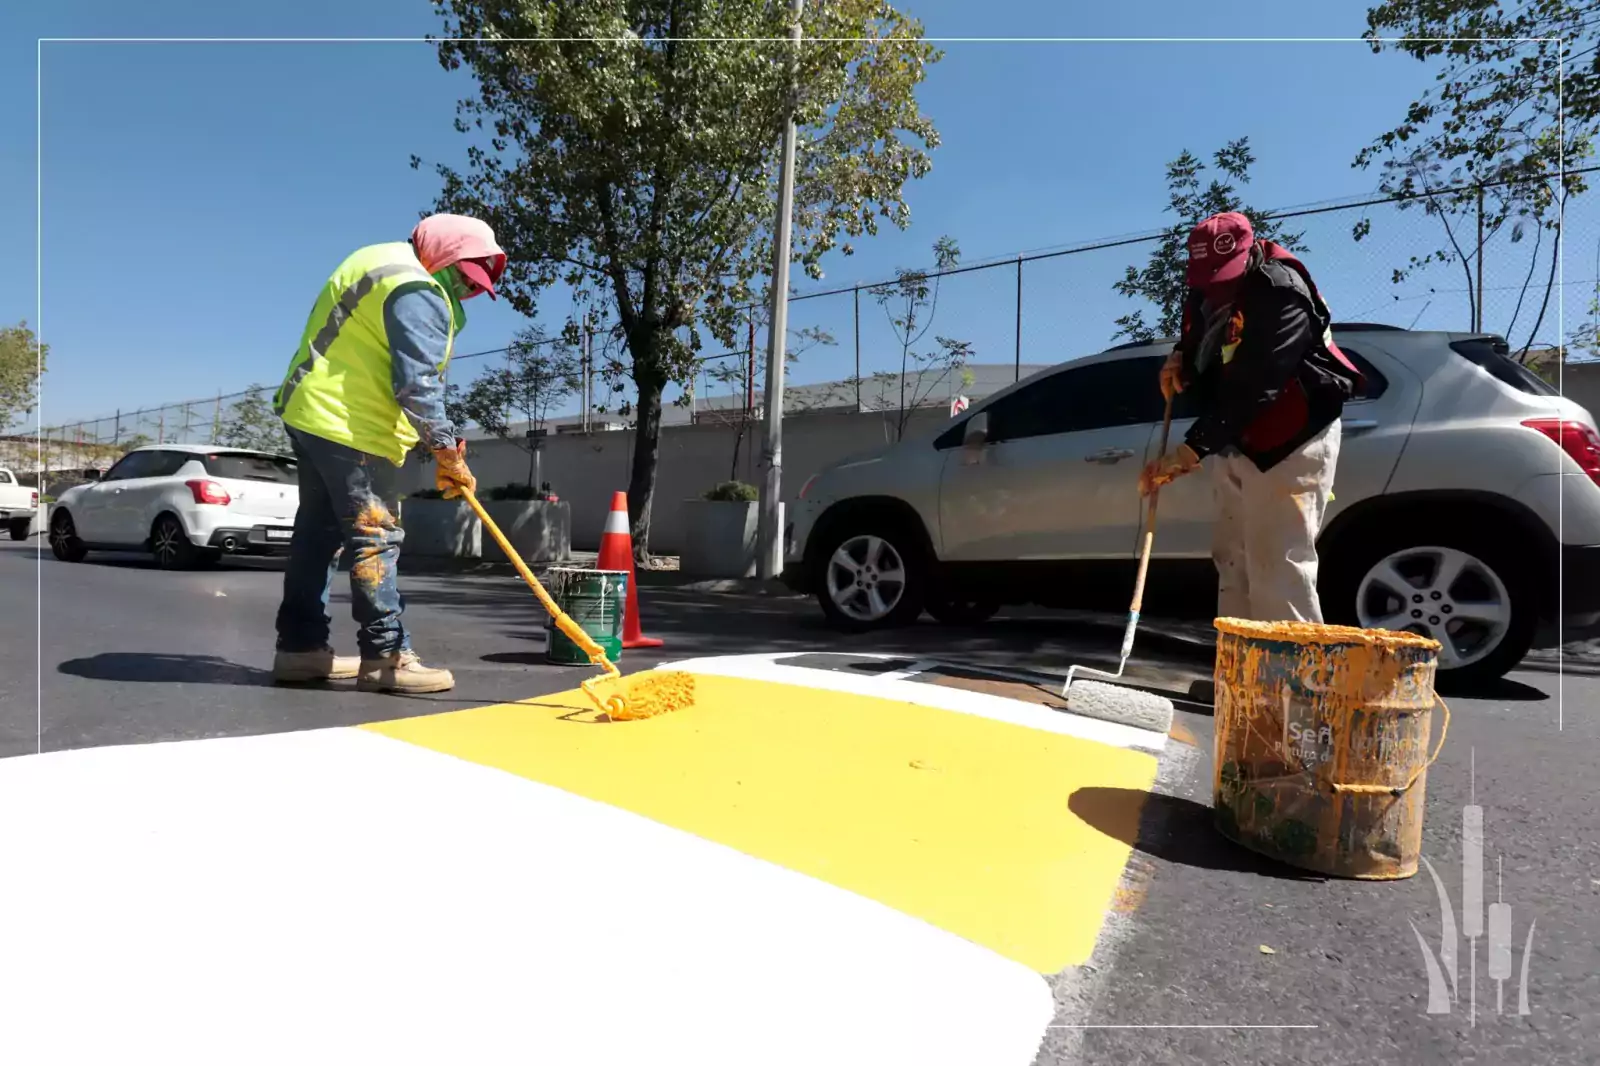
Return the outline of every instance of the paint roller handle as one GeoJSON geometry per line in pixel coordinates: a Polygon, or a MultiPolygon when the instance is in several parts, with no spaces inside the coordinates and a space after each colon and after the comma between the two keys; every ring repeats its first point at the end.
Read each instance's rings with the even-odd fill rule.
{"type": "Polygon", "coordinates": [[[611,676],[620,676],[620,671],[605,655],[603,649],[557,605],[487,513],[472,491],[462,487],[461,493],[483,525],[513,564],[562,632],[589,656],[591,663],[604,668],[611,676]]]}
{"type": "Polygon", "coordinates": [[[1439,738],[1433,753],[1424,765],[1417,769],[1403,786],[1396,787],[1383,785],[1331,783],[1329,788],[1336,793],[1373,794],[1389,794],[1397,797],[1410,790],[1434,763],[1442,751],[1447,733],[1451,715],[1448,706],[1442,698],[1435,694],[1435,701],[1444,713],[1439,738]]]}
{"type": "MultiPolygon", "coordinates": [[[[1138,617],[1142,609],[1142,601],[1146,584],[1156,523],[1157,505],[1160,486],[1153,486],[1148,499],[1146,530],[1143,538],[1133,597],[1130,609],[1130,617],[1124,641],[1124,647],[1131,650],[1131,644],[1138,617]]],[[[1166,399],[1163,425],[1158,455],[1165,455],[1168,447],[1173,411],[1173,398],[1169,395],[1166,399]]],[[[1125,650],[1124,657],[1129,653],[1125,650]]]]}

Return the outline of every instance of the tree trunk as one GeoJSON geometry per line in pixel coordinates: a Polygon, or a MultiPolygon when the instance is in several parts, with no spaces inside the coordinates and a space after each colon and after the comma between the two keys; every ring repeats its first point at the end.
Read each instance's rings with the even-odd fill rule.
{"type": "MultiPolygon", "coordinates": [[[[663,383],[659,376],[635,371],[635,382],[638,392],[633,457],[628,493],[632,544],[637,567],[649,569],[649,534],[659,458],[663,383]]],[[[636,369],[644,361],[636,351],[634,357],[636,369]]]]}

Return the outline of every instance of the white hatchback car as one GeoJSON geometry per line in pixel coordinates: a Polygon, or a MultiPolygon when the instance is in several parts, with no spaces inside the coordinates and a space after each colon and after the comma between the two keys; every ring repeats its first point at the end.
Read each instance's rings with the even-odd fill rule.
{"type": "MultiPolygon", "coordinates": [[[[1367,389],[1346,406],[1335,494],[1320,540],[1324,610],[1330,621],[1425,633],[1441,641],[1440,674],[1460,679],[1500,677],[1526,655],[1541,619],[1587,625],[1600,618],[1600,438],[1593,416],[1507,356],[1504,339],[1482,334],[1447,334],[1358,324],[1334,326],[1337,342],[1368,375],[1367,389]]],[[[1145,512],[1135,489],[1138,471],[1158,450],[1163,407],[1156,376],[1172,342],[1124,346],[1048,369],[983,400],[943,429],[831,467],[810,480],[790,508],[784,579],[797,590],[815,593],[827,618],[843,629],[860,631],[912,621],[925,610],[943,622],[976,624],[1007,604],[1126,611],[1145,512]]],[[[1216,588],[1210,552],[1213,505],[1209,478],[1200,473],[1174,482],[1161,495],[1146,613],[1214,611],[1216,588]]],[[[1181,440],[1196,413],[1181,395],[1174,411],[1173,440],[1181,440]]]]}
{"type": "Polygon", "coordinates": [[[129,452],[98,481],[71,488],[60,497],[49,519],[49,538],[53,555],[63,561],[80,562],[90,550],[149,551],[163,569],[180,569],[213,561],[225,554],[262,555],[287,551],[298,506],[298,464],[293,458],[261,451],[207,446],[174,444],[143,447],[129,452]]]}

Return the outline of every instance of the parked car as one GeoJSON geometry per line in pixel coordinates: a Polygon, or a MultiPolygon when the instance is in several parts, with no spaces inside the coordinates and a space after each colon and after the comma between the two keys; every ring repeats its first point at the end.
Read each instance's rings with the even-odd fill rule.
{"type": "MultiPolygon", "coordinates": [[[[1525,657],[1540,622],[1563,614],[1569,625],[1600,621],[1600,439],[1593,416],[1511,358],[1502,337],[1353,324],[1335,326],[1336,341],[1368,375],[1367,389],[1344,409],[1342,454],[1320,544],[1323,609],[1329,621],[1425,633],[1441,641],[1440,676],[1471,680],[1500,676],[1525,657]]],[[[786,581],[795,589],[815,593],[826,616],[840,628],[859,632],[912,621],[924,611],[951,623],[980,623],[1005,604],[1125,610],[1145,511],[1135,489],[1139,469],[1158,449],[1163,406],[1156,379],[1172,341],[1113,349],[1043,371],[974,405],[945,429],[834,465],[810,480],[793,503],[786,535],[786,581]]],[[[1146,609],[1215,611],[1215,574],[1209,560],[1213,507],[1209,479],[1200,473],[1162,489],[1146,609]]],[[[1174,410],[1173,440],[1180,440],[1197,412],[1181,394],[1174,410]]]]}
{"type": "Polygon", "coordinates": [[[39,495],[36,489],[21,483],[15,474],[9,469],[0,469],[0,521],[8,530],[12,540],[19,541],[26,539],[39,504],[39,495]]]}
{"type": "Polygon", "coordinates": [[[131,450],[98,481],[68,489],[57,501],[50,519],[49,540],[55,558],[69,562],[81,561],[90,550],[149,551],[163,569],[181,569],[216,560],[224,554],[259,555],[286,552],[298,506],[297,463],[292,458],[260,451],[192,445],[157,445],[131,450]]]}

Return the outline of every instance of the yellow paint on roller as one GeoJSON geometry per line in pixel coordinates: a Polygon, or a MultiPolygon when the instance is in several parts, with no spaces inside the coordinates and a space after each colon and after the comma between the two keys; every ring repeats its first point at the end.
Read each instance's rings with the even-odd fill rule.
{"type": "MultiPolygon", "coordinates": [[[[877,900],[1047,974],[1088,960],[1135,838],[1142,802],[1155,777],[1157,760],[1148,754],[964,714],[876,698],[748,679],[695,675],[695,706],[640,722],[603,723],[584,713],[586,701],[578,691],[504,705],[369,725],[370,730],[613,805],[877,900]],[[1080,788],[1096,800],[1068,804],[1080,788]]],[[[641,906],[649,906],[648,883],[641,882],[641,906]]]]}

